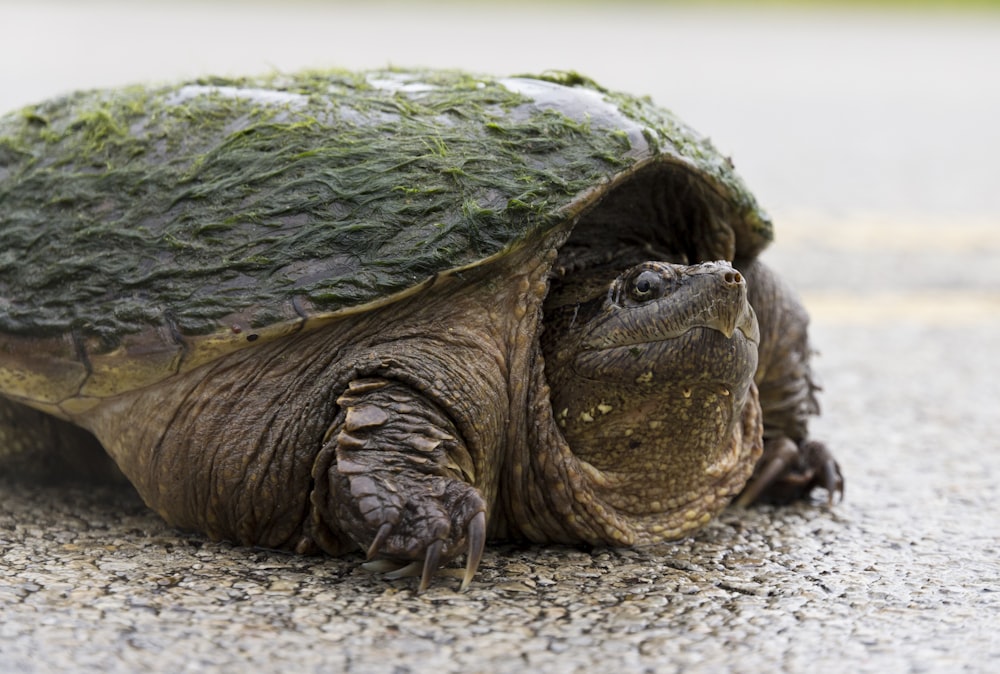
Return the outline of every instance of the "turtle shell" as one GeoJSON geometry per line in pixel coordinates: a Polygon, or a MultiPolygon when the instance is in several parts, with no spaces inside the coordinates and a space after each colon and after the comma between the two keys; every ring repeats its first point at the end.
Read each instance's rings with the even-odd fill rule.
{"type": "Polygon", "coordinates": [[[203,79],[175,85],[80,92],[17,111],[0,118],[0,393],[65,418],[73,418],[109,396],[149,385],[232,352],[418,292],[430,280],[506,255],[538,234],[612,206],[632,218],[592,217],[575,235],[607,245],[638,240],[694,259],[753,257],[771,238],[770,222],[711,143],[648,100],[611,92],[572,72],[496,79],[457,71],[312,72],[247,79],[203,79]]]}

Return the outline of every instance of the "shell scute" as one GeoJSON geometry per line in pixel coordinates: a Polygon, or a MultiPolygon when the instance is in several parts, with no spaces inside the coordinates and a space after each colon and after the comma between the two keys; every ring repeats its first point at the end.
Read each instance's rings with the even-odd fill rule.
{"type": "Polygon", "coordinates": [[[7,396],[26,403],[45,405],[45,410],[63,417],[59,410],[59,403],[78,395],[89,374],[86,362],[81,358],[77,341],[72,333],[42,339],[17,335],[3,335],[0,341],[0,390],[7,396]]]}
{"type": "Polygon", "coordinates": [[[0,117],[0,379],[0,392],[46,405],[103,397],[152,383],[229,353],[414,293],[437,278],[506,254],[537,233],[573,218],[600,201],[605,191],[646,166],[677,166],[699,177],[700,189],[715,193],[733,216],[736,254],[754,254],[770,239],[770,224],[724,159],[706,141],[650,101],[608,91],[573,73],[499,79],[448,71],[346,73],[334,71],[240,79],[205,79],[169,86],[80,92],[0,117]]]}

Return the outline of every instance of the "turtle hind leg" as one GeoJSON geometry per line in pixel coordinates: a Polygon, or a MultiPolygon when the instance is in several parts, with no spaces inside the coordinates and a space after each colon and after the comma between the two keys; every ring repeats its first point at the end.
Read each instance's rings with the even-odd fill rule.
{"type": "Polygon", "coordinates": [[[827,504],[832,505],[836,498],[843,498],[844,480],[838,464],[823,442],[809,441],[797,445],[786,436],[771,440],[765,440],[763,454],[756,466],[753,474],[736,501],[738,506],[746,506],[756,502],[784,504],[809,498],[816,487],[827,490],[827,504]]]}
{"type": "Polygon", "coordinates": [[[85,430],[34,409],[0,397],[0,477],[49,484],[76,482],[123,484],[128,482],[94,436],[85,430]]]}
{"type": "MultiPolygon", "coordinates": [[[[353,380],[338,402],[340,409],[314,467],[313,518],[316,532],[339,530],[366,552],[368,558],[410,562],[401,574],[420,573],[419,591],[425,590],[440,564],[466,551],[466,567],[462,588],[467,587],[481,559],[486,537],[486,503],[473,483],[475,470],[457,429],[435,403],[403,383],[382,379],[353,380]]],[[[318,535],[316,542],[323,548],[342,549],[342,541],[318,535]]]]}
{"type": "Polygon", "coordinates": [[[808,340],[808,315],[793,291],[759,261],[738,266],[747,278],[749,299],[758,317],[761,335],[758,370],[756,376],[764,422],[764,451],[750,480],[736,502],[741,506],[756,502],[786,503],[810,498],[814,488],[827,490],[829,504],[844,493],[844,480],[837,461],[823,443],[809,438],[808,420],[820,412],[816,396],[818,389],[810,365],[812,353],[808,340]]]}

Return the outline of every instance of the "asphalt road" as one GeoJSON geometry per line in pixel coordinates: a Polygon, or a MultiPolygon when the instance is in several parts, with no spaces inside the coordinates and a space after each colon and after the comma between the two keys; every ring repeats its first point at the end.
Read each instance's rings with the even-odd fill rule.
{"type": "Polygon", "coordinates": [[[825,412],[813,431],[835,448],[847,478],[846,500],[834,507],[732,510],[691,540],[644,550],[582,550],[554,547],[491,547],[472,589],[459,595],[447,580],[416,597],[411,581],[385,581],[359,569],[359,559],[301,558],[213,543],[168,529],[131,494],[83,483],[56,488],[35,480],[0,480],[0,672],[129,671],[584,672],[607,670],[630,672],[987,672],[1000,660],[1000,526],[998,516],[1000,373],[1000,193],[995,189],[1000,111],[1000,17],[989,15],[733,12],[597,6],[583,10],[525,4],[502,10],[370,8],[225,3],[127,6],[0,3],[0,107],[14,107],[70,88],[195,75],[336,64],[352,67],[404,64],[450,65],[503,73],[573,66],[615,87],[648,92],[718,141],[776,217],[779,239],[766,258],[801,290],[813,317],[825,412]]]}

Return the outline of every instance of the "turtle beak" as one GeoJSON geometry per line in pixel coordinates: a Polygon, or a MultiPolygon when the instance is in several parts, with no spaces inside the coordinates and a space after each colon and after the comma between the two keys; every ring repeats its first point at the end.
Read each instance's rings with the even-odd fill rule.
{"type": "MultiPolygon", "coordinates": [[[[760,336],[757,318],[748,300],[747,283],[743,276],[725,260],[689,266],[664,263],[647,263],[653,271],[659,266],[670,267],[669,288],[660,298],[631,306],[619,304],[617,300],[609,300],[603,305],[604,313],[587,322],[587,333],[581,345],[584,351],[620,348],[626,346],[651,343],[677,338],[696,328],[718,331],[731,340],[739,330],[749,342],[759,345],[760,336]]],[[[616,298],[618,292],[613,285],[609,298],[616,298]]],[[[616,284],[627,278],[630,272],[616,280],[616,284]]]]}
{"type": "Polygon", "coordinates": [[[598,380],[638,379],[691,368],[696,361],[703,370],[737,382],[743,382],[748,364],[752,364],[750,376],[756,368],[760,336],[757,319],[748,299],[747,283],[743,276],[726,261],[718,261],[689,266],[654,262],[640,265],[620,276],[616,283],[630,283],[648,271],[662,271],[665,282],[662,295],[650,301],[630,302],[620,300],[615,287],[595,317],[584,321],[584,335],[579,348],[566,351],[578,375],[598,380]],[[719,353],[726,353],[727,364],[714,362],[719,353]]]}
{"type": "Polygon", "coordinates": [[[738,329],[745,337],[756,344],[760,341],[759,325],[754,311],[748,300],[746,283],[744,277],[737,271],[730,267],[730,271],[721,271],[719,275],[719,283],[725,288],[719,303],[723,303],[725,295],[729,295],[731,301],[727,305],[720,307],[717,316],[715,327],[731,340],[738,329]]]}
{"type": "Polygon", "coordinates": [[[727,339],[732,339],[737,331],[741,332],[748,340],[756,344],[760,342],[759,326],[752,308],[747,301],[740,306],[728,309],[720,313],[715,321],[710,321],[706,327],[714,328],[724,334],[727,339]]]}
{"type": "Polygon", "coordinates": [[[748,300],[747,287],[744,277],[726,261],[704,263],[699,266],[692,276],[701,277],[701,282],[713,286],[709,292],[712,301],[704,304],[698,316],[692,318],[692,327],[707,327],[717,330],[731,340],[738,330],[751,342],[759,344],[760,338],[758,320],[748,300]]]}

